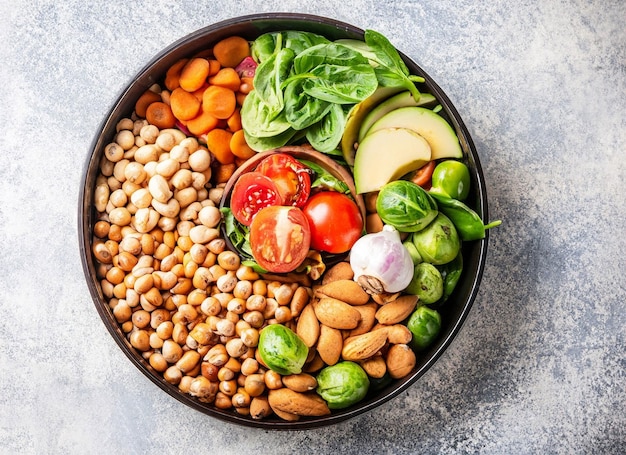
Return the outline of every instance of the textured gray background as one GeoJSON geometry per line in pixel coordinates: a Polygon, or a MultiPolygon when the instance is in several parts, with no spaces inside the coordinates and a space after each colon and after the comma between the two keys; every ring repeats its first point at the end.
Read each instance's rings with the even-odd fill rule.
{"type": "Polygon", "coordinates": [[[0,161],[0,451],[7,453],[344,453],[348,454],[437,453],[529,454],[534,453],[624,453],[626,442],[625,278],[626,164],[626,3],[620,0],[468,1],[352,0],[348,2],[287,0],[85,2],[81,1],[3,0],[0,7],[0,161]],[[476,142],[487,179],[491,217],[504,219],[504,224],[492,233],[484,279],[474,306],[458,337],[434,367],[405,393],[376,410],[334,427],[302,432],[272,432],[236,427],[191,410],[160,391],[125,358],[102,324],[89,297],[79,259],[76,223],[77,201],[82,166],[100,122],[121,89],[162,48],[200,27],[238,15],[268,11],[288,11],[321,14],[380,31],[435,78],[459,109],[476,142]]]}

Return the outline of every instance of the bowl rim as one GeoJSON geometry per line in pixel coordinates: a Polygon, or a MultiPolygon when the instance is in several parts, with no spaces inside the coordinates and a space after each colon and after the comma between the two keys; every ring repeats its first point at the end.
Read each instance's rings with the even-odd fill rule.
{"type": "MultiPolygon", "coordinates": [[[[475,272],[467,286],[469,290],[459,314],[446,333],[428,353],[428,360],[417,369],[403,379],[395,380],[393,389],[365,400],[349,408],[338,410],[327,416],[306,418],[293,422],[268,419],[256,420],[238,414],[231,410],[224,411],[213,407],[209,407],[187,394],[181,392],[152,371],[147,363],[136,351],[127,340],[106,304],[101,290],[94,277],[95,265],[91,250],[93,209],[87,185],[91,182],[94,186],[105,140],[102,134],[120,119],[113,114],[120,113],[123,102],[156,82],[150,73],[158,73],[155,69],[175,50],[185,45],[190,46],[203,37],[216,34],[228,27],[248,27],[265,22],[273,30],[286,30],[289,24],[295,23],[316,25],[331,29],[335,28],[339,34],[362,38],[364,30],[342,21],[318,15],[281,12],[274,12],[238,16],[207,25],[176,40],[156,54],[131,80],[119,94],[108,110],[96,131],[83,166],[78,201],[78,226],[79,250],[83,271],[93,303],[110,334],[129,360],[146,376],[168,395],[193,409],[220,420],[249,427],[277,430],[300,430],[317,428],[342,422],[367,412],[393,399],[405,391],[427,372],[438,360],[456,337],[465,321],[477,295],[485,265],[489,235],[488,230],[484,239],[474,241],[473,249],[476,260],[473,266],[475,272]],[[138,87],[137,81],[143,81],[143,85],[138,87]]],[[[483,219],[488,219],[487,191],[477,150],[466,126],[457,110],[448,97],[434,80],[414,61],[398,50],[402,58],[410,69],[424,78],[425,84],[440,103],[459,139],[466,159],[471,163],[470,171],[475,195],[474,208],[483,219]]],[[[213,42],[219,38],[212,37],[213,42]]]]}

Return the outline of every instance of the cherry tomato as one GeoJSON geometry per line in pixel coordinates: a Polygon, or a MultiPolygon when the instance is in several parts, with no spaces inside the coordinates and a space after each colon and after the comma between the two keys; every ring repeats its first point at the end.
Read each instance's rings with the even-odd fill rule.
{"type": "Polygon", "coordinates": [[[254,259],[265,270],[276,273],[283,273],[295,270],[304,260],[309,252],[311,237],[310,229],[306,218],[301,209],[291,206],[269,206],[260,210],[253,219],[250,228],[250,245],[254,259]]]}
{"type": "Polygon", "coordinates": [[[429,189],[431,182],[431,178],[436,165],[435,161],[430,161],[425,165],[416,171],[411,178],[414,183],[426,189],[429,189]]]}
{"type": "Polygon", "coordinates": [[[309,169],[290,155],[283,153],[277,153],[267,157],[257,165],[256,171],[272,179],[276,185],[285,205],[294,205],[302,208],[310,193],[311,187],[309,169]]]}
{"type": "Polygon", "coordinates": [[[332,191],[322,191],[310,197],[303,209],[310,226],[311,234],[311,248],[335,254],[347,252],[360,237],[363,229],[363,220],[358,206],[351,198],[344,194],[332,191]]]}
{"type": "Polygon", "coordinates": [[[236,182],[232,191],[230,206],[234,216],[239,222],[247,226],[251,224],[253,218],[262,208],[275,205],[281,205],[283,202],[275,183],[269,177],[265,176],[258,172],[249,172],[241,175],[236,182]]]}

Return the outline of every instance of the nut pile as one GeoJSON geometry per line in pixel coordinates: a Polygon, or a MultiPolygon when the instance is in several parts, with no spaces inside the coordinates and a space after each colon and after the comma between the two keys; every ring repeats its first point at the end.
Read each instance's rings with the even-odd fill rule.
{"type": "MultiPolygon", "coordinates": [[[[305,416],[329,414],[331,410],[316,392],[316,372],[343,359],[358,362],[371,378],[382,378],[387,372],[393,379],[408,375],[416,363],[415,355],[408,345],[412,333],[401,323],[416,308],[417,297],[396,295],[372,298],[353,279],[349,263],[341,262],[331,268],[315,283],[307,275],[261,276],[242,262],[237,254],[228,250],[219,228],[221,214],[218,208],[224,184],[236,169],[237,163],[222,164],[194,137],[188,137],[176,128],[159,128],[134,113],[132,117],[119,120],[114,141],[105,148],[96,182],[94,201],[97,217],[93,230],[92,252],[96,262],[97,278],[112,313],[130,343],[165,381],[203,402],[259,420],[272,414],[291,422],[305,416]],[[298,334],[310,349],[303,373],[283,376],[265,367],[257,351],[259,333],[267,324],[282,323],[298,334]]],[[[156,86],[151,90],[167,103],[168,92],[156,86]]]]}

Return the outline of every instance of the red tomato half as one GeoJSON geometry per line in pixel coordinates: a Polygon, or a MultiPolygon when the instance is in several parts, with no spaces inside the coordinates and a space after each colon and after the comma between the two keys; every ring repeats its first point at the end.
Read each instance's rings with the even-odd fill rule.
{"type": "Polygon", "coordinates": [[[254,259],[262,267],[270,272],[281,273],[293,271],[303,262],[307,255],[310,247],[311,234],[307,220],[301,209],[290,206],[270,206],[260,210],[253,219],[250,228],[250,245],[254,259]]]}
{"type": "Polygon", "coordinates": [[[277,153],[267,157],[260,162],[255,171],[257,171],[273,180],[276,185],[285,205],[294,205],[302,208],[310,193],[311,185],[310,179],[309,169],[290,155],[283,153],[277,153]]]}
{"type": "Polygon", "coordinates": [[[247,226],[251,224],[253,218],[262,208],[274,205],[281,205],[283,201],[274,182],[268,177],[256,172],[249,172],[241,175],[236,182],[233,188],[231,196],[230,206],[234,216],[239,222],[247,226]]]}
{"type": "Polygon", "coordinates": [[[332,191],[324,191],[311,196],[303,209],[311,230],[311,248],[335,254],[347,252],[361,236],[363,228],[363,220],[359,209],[355,202],[347,195],[332,191]]]}

